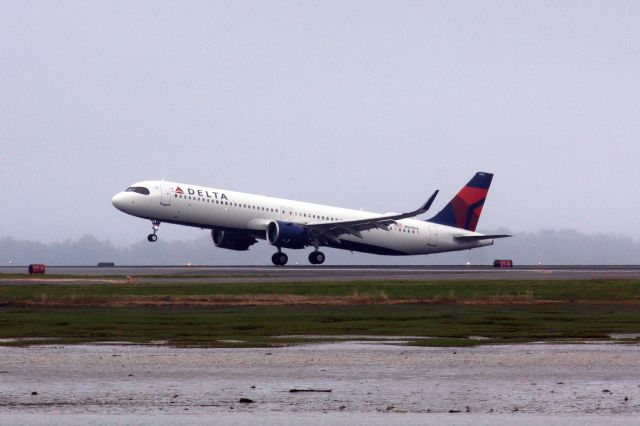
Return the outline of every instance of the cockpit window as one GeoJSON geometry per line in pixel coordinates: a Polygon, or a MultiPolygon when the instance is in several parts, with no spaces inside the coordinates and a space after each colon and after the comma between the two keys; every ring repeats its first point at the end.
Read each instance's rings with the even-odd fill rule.
{"type": "Polygon", "coordinates": [[[126,192],[135,192],[144,195],[150,195],[150,191],[145,187],[130,187],[126,189],[126,192]]]}

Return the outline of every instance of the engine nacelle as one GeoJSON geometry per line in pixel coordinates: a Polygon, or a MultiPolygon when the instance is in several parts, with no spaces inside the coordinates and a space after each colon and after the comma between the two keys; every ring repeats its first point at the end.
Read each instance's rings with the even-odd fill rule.
{"type": "Polygon", "coordinates": [[[293,249],[297,249],[304,248],[309,241],[310,234],[309,229],[302,225],[289,222],[277,221],[273,221],[268,224],[266,235],[268,242],[275,246],[293,249]]]}
{"type": "Polygon", "coordinates": [[[211,230],[212,239],[216,247],[239,251],[243,251],[248,250],[250,246],[256,243],[257,241],[254,237],[241,231],[219,228],[215,228],[211,230]]]}

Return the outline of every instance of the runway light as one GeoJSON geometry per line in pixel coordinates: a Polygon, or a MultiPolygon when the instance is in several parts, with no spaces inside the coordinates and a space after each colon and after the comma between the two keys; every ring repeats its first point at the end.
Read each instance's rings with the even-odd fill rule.
{"type": "Polygon", "coordinates": [[[465,264],[466,266],[470,266],[471,264],[470,260],[469,262],[468,260],[465,264]]]}

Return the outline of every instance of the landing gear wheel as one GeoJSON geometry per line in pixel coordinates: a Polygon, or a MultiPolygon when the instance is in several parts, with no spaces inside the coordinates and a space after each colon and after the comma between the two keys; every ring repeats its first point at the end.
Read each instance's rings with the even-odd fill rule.
{"type": "Polygon", "coordinates": [[[288,261],[288,257],[285,253],[279,252],[272,254],[272,263],[277,266],[285,266],[288,261]]]}
{"type": "Polygon", "coordinates": [[[153,233],[148,235],[147,239],[148,239],[149,242],[154,242],[157,240],[157,236],[156,234],[159,228],[161,222],[157,220],[152,220],[152,225],[153,233]]]}
{"type": "Polygon", "coordinates": [[[325,259],[325,255],[321,252],[319,251],[315,251],[309,254],[309,262],[312,264],[320,264],[324,263],[325,259]]]}

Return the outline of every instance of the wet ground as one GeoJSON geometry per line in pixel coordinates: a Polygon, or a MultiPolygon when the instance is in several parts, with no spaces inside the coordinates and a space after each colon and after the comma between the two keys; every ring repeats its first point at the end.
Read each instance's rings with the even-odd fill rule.
{"type": "Polygon", "coordinates": [[[460,424],[581,424],[585,422],[635,424],[640,413],[640,347],[636,345],[586,344],[549,345],[541,344],[486,346],[471,348],[420,348],[378,343],[345,342],[270,349],[179,349],[162,346],[93,345],[73,346],[40,346],[25,348],[0,347],[0,424],[45,424],[49,422],[75,424],[125,423],[130,424],[205,424],[215,419],[225,423],[246,424],[310,423],[389,424],[455,423],[460,424]],[[254,402],[240,403],[242,397],[254,402]],[[292,388],[307,392],[291,392],[292,388]]]}

